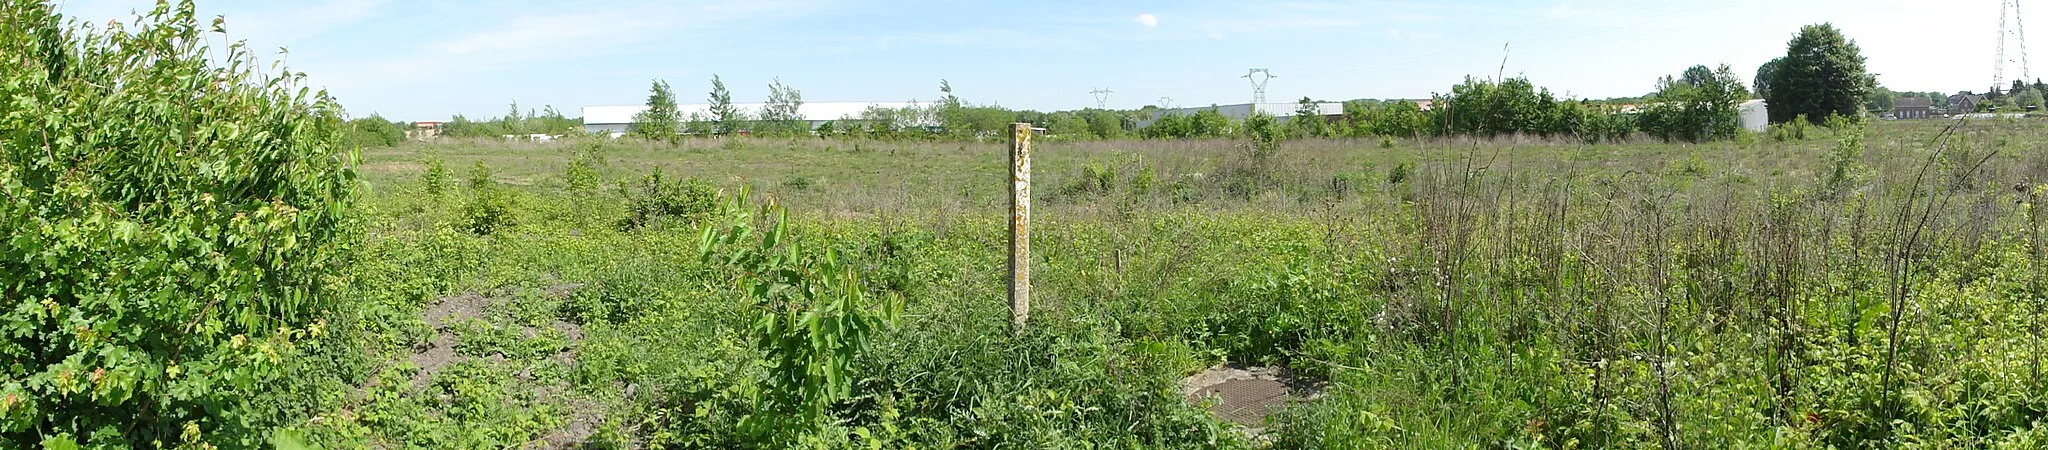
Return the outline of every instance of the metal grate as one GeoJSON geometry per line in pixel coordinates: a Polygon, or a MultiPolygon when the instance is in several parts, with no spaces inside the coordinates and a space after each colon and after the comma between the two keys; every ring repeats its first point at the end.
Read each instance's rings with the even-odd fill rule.
{"type": "Polygon", "coordinates": [[[1210,407],[1210,412],[1218,418],[1251,427],[1262,427],[1264,419],[1282,406],[1290,389],[1280,381],[1261,379],[1239,379],[1225,382],[1200,389],[1190,396],[1190,401],[1200,401],[1213,396],[1217,401],[1210,407]]]}

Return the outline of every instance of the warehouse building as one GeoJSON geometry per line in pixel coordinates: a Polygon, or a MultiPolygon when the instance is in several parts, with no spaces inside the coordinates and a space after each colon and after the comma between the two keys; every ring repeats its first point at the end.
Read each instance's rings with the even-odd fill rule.
{"type": "MultiPolygon", "coordinates": [[[[1151,117],[1140,121],[1136,126],[1141,129],[1147,127],[1160,118],[1175,115],[1193,115],[1199,112],[1212,110],[1234,121],[1241,121],[1251,116],[1254,111],[1261,112],[1279,119],[1283,122],[1292,119],[1301,107],[1301,103],[1246,103],[1248,104],[1218,105],[1199,107],[1164,109],[1155,110],[1151,117]]],[[[1324,120],[1335,120],[1343,115],[1343,104],[1336,102],[1319,102],[1314,104],[1317,112],[1324,120]]]]}

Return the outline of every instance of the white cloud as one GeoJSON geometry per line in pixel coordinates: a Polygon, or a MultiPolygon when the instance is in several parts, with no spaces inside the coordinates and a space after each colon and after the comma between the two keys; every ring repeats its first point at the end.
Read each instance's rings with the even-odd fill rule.
{"type": "Polygon", "coordinates": [[[1145,13],[1147,14],[1140,14],[1135,17],[1135,22],[1147,28],[1153,28],[1158,26],[1159,22],[1158,17],[1153,14],[1145,13]]]}

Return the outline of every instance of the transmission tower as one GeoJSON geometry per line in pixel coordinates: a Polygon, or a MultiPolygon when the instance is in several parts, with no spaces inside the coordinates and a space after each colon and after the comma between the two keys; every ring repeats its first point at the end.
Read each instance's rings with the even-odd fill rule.
{"type": "Polygon", "coordinates": [[[1253,104],[1264,103],[1266,98],[1266,87],[1269,81],[1277,76],[1271,74],[1268,69],[1260,68],[1254,68],[1249,70],[1248,74],[1242,77],[1251,81],[1253,88],[1253,104]]]}
{"type": "Polygon", "coordinates": [[[1993,91],[2006,88],[2005,64],[2009,61],[2006,54],[2006,41],[2015,36],[2019,47],[2018,61],[2021,73],[2021,81],[2025,82],[2032,79],[2030,71],[2024,32],[2024,23],[2018,0],[2001,0],[2001,9],[1998,34],[1997,57],[1995,61],[1993,91]]]}
{"type": "Polygon", "coordinates": [[[1170,97],[1163,96],[1158,100],[1159,104],[1162,109],[1172,109],[1173,99],[1170,97]]]}
{"type": "Polygon", "coordinates": [[[1110,95],[1114,93],[1114,91],[1104,88],[1097,88],[1089,92],[1094,95],[1098,105],[1098,109],[1106,109],[1106,102],[1110,95]]]}

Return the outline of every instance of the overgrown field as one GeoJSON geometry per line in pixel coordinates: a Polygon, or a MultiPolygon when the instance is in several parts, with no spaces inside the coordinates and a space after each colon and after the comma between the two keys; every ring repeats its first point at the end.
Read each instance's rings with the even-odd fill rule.
{"type": "Polygon", "coordinates": [[[288,412],[309,440],[332,447],[494,448],[508,446],[938,448],[1855,448],[2039,448],[2048,442],[2048,379],[2042,374],[2046,301],[2039,197],[2048,193],[2048,123],[1976,121],[1944,134],[1948,122],[1891,123],[1813,132],[1808,140],[1745,139],[1705,145],[1439,141],[1293,141],[1267,151],[1236,141],[1124,141],[1038,146],[1034,310],[1027,329],[1011,331],[1004,294],[1007,189],[1003,145],[759,139],[693,140],[675,146],[589,141],[554,143],[447,142],[365,150],[363,171],[372,220],[327,339],[298,362],[294,384],[320,401],[288,412]],[[1282,367],[1324,382],[1320,397],[1292,404],[1252,438],[1183,401],[1176,379],[1223,363],[1282,367]]]}

